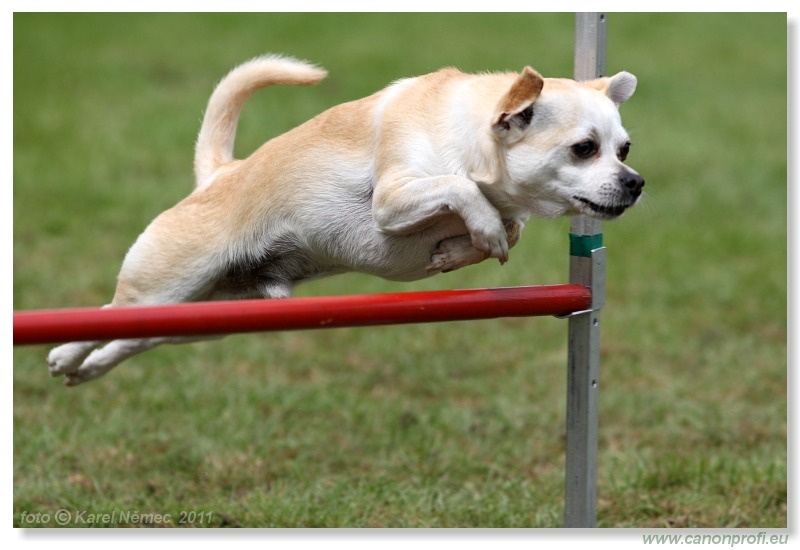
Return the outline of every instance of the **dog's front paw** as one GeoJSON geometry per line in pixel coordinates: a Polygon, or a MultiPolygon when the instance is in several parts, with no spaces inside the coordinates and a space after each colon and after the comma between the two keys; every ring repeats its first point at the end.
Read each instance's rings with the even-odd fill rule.
{"type": "Polygon", "coordinates": [[[471,243],[473,247],[483,253],[485,258],[493,257],[499,259],[500,263],[505,263],[508,259],[509,247],[507,234],[504,225],[498,218],[495,223],[470,227],[470,231],[471,243]]]}

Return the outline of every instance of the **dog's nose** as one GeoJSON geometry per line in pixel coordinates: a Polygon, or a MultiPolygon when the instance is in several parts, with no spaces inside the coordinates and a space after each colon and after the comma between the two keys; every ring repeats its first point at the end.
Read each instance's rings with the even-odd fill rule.
{"type": "Polygon", "coordinates": [[[625,171],[619,174],[619,181],[622,186],[627,189],[631,197],[635,199],[639,197],[645,184],[645,180],[637,173],[625,171]]]}

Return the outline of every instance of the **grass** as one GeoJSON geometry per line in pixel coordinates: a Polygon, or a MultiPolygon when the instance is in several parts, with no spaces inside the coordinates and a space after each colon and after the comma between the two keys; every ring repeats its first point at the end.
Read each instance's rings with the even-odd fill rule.
{"type": "MultiPolygon", "coordinates": [[[[14,349],[14,526],[55,526],[56,510],[172,514],[174,527],[181,511],[212,512],[194,526],[309,527],[552,527],[562,524],[566,323],[536,318],[228,337],[223,341],[153,350],[87,386],[68,391],[45,372],[45,346],[14,349]]],[[[782,14],[611,14],[608,51],[608,71],[627,69],[639,76],[639,89],[622,114],[635,143],[629,160],[647,179],[645,203],[604,228],[609,254],[607,307],[603,319],[598,522],[603,527],[787,527],[786,197],[786,20],[782,14]]],[[[14,309],[99,305],[111,298],[117,269],[127,247],[150,220],[190,191],[193,140],[211,87],[233,64],[268,50],[317,61],[332,73],[329,80],[314,88],[259,93],[246,107],[236,145],[240,155],[329,106],[370,93],[393,79],[453,64],[469,71],[516,69],[529,63],[547,75],[571,75],[573,16],[561,14],[213,14],[14,14],[14,309]]],[[[565,282],[568,220],[532,221],[506,267],[488,263],[405,286],[359,275],[340,276],[300,287],[300,296],[565,282]]]]}

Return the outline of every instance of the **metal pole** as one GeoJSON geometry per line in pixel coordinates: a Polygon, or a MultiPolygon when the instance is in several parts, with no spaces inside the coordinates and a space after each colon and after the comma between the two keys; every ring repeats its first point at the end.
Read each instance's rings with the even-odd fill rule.
{"type": "MultiPolygon", "coordinates": [[[[600,221],[583,216],[576,216],[571,219],[570,232],[570,283],[585,285],[591,289],[592,297],[591,309],[569,316],[568,340],[565,511],[565,527],[594,527],[596,523],[596,497],[598,421],[600,329],[600,311],[605,301],[605,249],[602,244],[602,225],[600,221]]],[[[607,13],[577,13],[575,21],[575,43],[574,74],[575,80],[588,80],[603,76],[605,72],[607,13]]]]}

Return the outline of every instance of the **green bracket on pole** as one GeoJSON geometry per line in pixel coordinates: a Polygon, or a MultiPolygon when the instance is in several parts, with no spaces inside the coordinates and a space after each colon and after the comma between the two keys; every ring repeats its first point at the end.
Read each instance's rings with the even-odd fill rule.
{"type": "Polygon", "coordinates": [[[591,235],[582,235],[571,233],[569,234],[570,244],[570,256],[583,257],[591,257],[592,251],[603,247],[603,235],[602,233],[591,235]]]}

